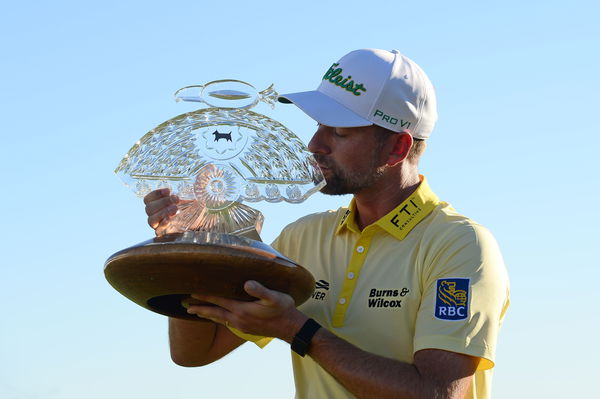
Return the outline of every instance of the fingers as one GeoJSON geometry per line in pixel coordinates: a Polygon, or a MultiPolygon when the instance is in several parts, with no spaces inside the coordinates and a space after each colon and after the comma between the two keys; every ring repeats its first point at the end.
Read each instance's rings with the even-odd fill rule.
{"type": "Polygon", "coordinates": [[[158,189],[151,192],[144,197],[144,204],[148,204],[158,199],[160,199],[169,195],[170,191],[170,189],[166,188],[161,188],[163,189],[158,189]]]}
{"type": "Polygon", "coordinates": [[[222,297],[215,296],[211,296],[200,294],[192,294],[191,297],[192,299],[203,302],[223,308],[231,311],[237,307],[235,306],[241,303],[235,300],[222,297]]]}
{"type": "MultiPolygon", "coordinates": [[[[251,280],[244,283],[244,288],[247,293],[261,301],[262,305],[269,305],[277,302],[279,293],[268,289],[256,281],[251,280]]],[[[216,296],[212,296],[201,294],[192,294],[191,296],[193,299],[210,303],[231,311],[245,307],[251,306],[253,301],[247,302],[216,296]]]]}
{"type": "Polygon", "coordinates": [[[250,295],[264,301],[271,302],[276,302],[278,298],[277,297],[277,292],[268,289],[258,282],[257,281],[249,280],[244,285],[244,290],[250,295]]]}
{"type": "Polygon", "coordinates": [[[224,309],[217,306],[195,305],[190,304],[187,308],[187,314],[194,314],[202,318],[208,319],[212,321],[217,323],[224,324],[228,323],[231,313],[224,309]]]}
{"type": "Polygon", "coordinates": [[[163,197],[162,198],[156,199],[146,204],[145,210],[148,216],[151,216],[161,211],[170,206],[176,207],[179,202],[179,198],[174,195],[163,197]]]}
{"type": "Polygon", "coordinates": [[[158,225],[155,227],[151,224],[150,223],[150,217],[149,219],[149,223],[151,227],[155,229],[156,235],[158,236],[162,235],[164,231],[168,228],[172,218],[171,216],[168,216],[159,221],[158,225]]]}
{"type": "Polygon", "coordinates": [[[178,209],[177,206],[168,202],[160,207],[157,204],[157,207],[149,209],[147,205],[146,210],[147,215],[148,213],[148,223],[153,229],[157,229],[160,226],[165,226],[168,222],[170,218],[176,214],[178,209]]]}
{"type": "Polygon", "coordinates": [[[145,210],[148,217],[148,223],[155,231],[162,224],[177,213],[177,205],[179,202],[179,198],[175,195],[170,195],[170,189],[159,189],[150,193],[144,198],[144,202],[146,205],[145,210]]]}
{"type": "MultiPolygon", "coordinates": [[[[182,301],[182,305],[186,308],[187,313],[194,314],[198,317],[208,319],[214,322],[222,324],[228,324],[234,316],[229,309],[219,305],[216,303],[234,302],[231,300],[226,300],[222,298],[206,296],[198,294],[193,294],[182,301]]],[[[227,304],[231,307],[231,303],[227,304]]]]}

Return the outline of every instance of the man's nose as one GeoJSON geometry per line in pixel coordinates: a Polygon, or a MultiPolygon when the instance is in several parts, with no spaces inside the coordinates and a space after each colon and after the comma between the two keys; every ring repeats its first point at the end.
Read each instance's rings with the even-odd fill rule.
{"type": "Polygon", "coordinates": [[[330,150],[326,142],[326,131],[327,127],[323,125],[319,125],[318,129],[316,131],[308,144],[308,149],[311,153],[316,154],[329,154],[330,150]]]}

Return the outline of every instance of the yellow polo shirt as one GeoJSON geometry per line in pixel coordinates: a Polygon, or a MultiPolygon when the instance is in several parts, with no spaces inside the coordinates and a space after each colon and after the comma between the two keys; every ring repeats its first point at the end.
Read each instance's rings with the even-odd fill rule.
{"type": "MultiPolygon", "coordinates": [[[[287,226],[273,244],[274,248],[311,271],[317,281],[314,293],[299,309],[341,338],[370,353],[412,363],[414,352],[431,347],[482,358],[467,398],[490,398],[491,377],[498,331],[509,303],[509,281],[498,246],[488,230],[458,213],[448,204],[439,200],[423,177],[420,186],[409,198],[380,220],[360,231],[356,225],[354,201],[347,208],[306,216],[287,226]]],[[[337,398],[354,397],[307,355],[303,358],[292,352],[297,398],[337,398]]]]}

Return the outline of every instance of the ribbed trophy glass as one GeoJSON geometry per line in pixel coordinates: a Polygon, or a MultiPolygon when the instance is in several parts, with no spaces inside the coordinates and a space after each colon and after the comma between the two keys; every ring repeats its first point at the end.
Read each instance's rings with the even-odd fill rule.
{"type": "Polygon", "coordinates": [[[313,157],[301,140],[282,124],[250,109],[262,101],[274,107],[278,96],[272,85],[260,93],[250,84],[237,80],[220,80],[201,85],[184,87],[175,93],[176,101],[198,102],[208,107],[177,116],[157,126],[137,141],[120,162],[115,172],[137,196],[142,197],[159,188],[168,188],[180,198],[177,214],[158,230],[156,237],[113,254],[105,263],[105,276],[113,287],[131,300],[148,309],[168,316],[196,320],[196,316],[189,316],[182,305],[193,292],[245,300],[253,300],[243,289],[243,282],[252,279],[262,283],[269,288],[289,293],[299,305],[310,296],[314,288],[314,280],[308,271],[260,241],[259,235],[264,219],[262,213],[246,204],[259,201],[301,203],[326,184],[313,157]]]}

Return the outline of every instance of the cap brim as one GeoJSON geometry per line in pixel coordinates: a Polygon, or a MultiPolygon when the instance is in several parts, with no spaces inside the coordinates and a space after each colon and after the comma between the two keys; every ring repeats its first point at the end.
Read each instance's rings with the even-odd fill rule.
{"type": "Polygon", "coordinates": [[[310,117],[321,124],[334,127],[353,127],[368,126],[374,123],[359,116],[352,111],[337,102],[321,92],[316,91],[312,91],[284,94],[278,97],[278,101],[284,103],[293,103],[310,117]]]}

